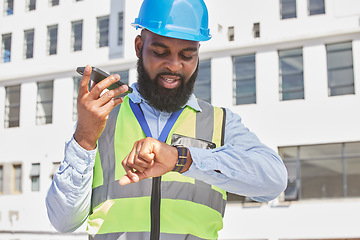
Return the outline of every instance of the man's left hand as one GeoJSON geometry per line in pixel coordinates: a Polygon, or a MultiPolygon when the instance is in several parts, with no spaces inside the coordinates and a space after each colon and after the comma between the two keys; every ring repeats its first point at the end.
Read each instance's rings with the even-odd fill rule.
{"type": "Polygon", "coordinates": [[[178,158],[178,152],[176,148],[153,138],[147,137],[149,138],[142,139],[134,143],[133,149],[131,151],[125,158],[122,162],[126,175],[121,178],[119,182],[122,186],[130,183],[134,183],[146,178],[153,177],[157,177],[162,175],[168,172],[173,170],[177,162],[178,158]]]}

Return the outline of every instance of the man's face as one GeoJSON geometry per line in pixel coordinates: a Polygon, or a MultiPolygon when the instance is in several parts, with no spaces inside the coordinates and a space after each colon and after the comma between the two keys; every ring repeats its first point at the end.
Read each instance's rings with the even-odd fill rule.
{"type": "Polygon", "coordinates": [[[137,37],[135,41],[136,52],[139,59],[138,64],[138,75],[139,90],[145,99],[149,101],[152,106],[162,111],[172,112],[180,109],[187,101],[193,90],[198,71],[198,58],[199,44],[198,42],[169,38],[158,35],[145,30],[142,35],[137,37]]]}

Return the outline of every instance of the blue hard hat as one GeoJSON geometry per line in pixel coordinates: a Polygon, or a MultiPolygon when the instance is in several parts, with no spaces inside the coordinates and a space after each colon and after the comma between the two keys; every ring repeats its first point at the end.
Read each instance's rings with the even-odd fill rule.
{"type": "Polygon", "coordinates": [[[208,27],[208,13],[207,8],[203,0],[144,0],[140,9],[138,19],[137,17],[132,25],[137,29],[140,28],[148,30],[159,35],[174,38],[196,41],[206,41],[211,38],[210,31],[208,27]]]}

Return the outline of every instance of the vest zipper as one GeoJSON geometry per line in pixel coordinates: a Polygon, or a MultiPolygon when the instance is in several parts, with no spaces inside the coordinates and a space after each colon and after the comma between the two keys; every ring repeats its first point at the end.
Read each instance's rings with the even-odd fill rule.
{"type": "Polygon", "coordinates": [[[161,194],[161,176],[159,177],[155,177],[152,179],[152,183],[151,204],[151,227],[150,240],[159,240],[160,234],[160,214],[161,194]]]}

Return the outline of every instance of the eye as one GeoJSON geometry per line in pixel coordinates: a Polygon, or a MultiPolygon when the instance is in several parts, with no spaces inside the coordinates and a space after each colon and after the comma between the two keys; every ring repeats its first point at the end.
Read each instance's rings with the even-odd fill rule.
{"type": "Polygon", "coordinates": [[[193,58],[193,56],[187,56],[183,54],[181,54],[181,58],[187,61],[194,59],[193,58]]]}
{"type": "Polygon", "coordinates": [[[160,57],[165,57],[167,54],[167,52],[160,52],[162,53],[155,51],[153,51],[155,56],[160,57]]]}

